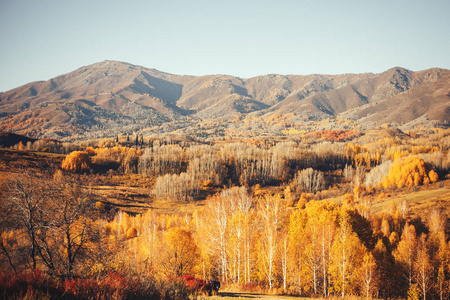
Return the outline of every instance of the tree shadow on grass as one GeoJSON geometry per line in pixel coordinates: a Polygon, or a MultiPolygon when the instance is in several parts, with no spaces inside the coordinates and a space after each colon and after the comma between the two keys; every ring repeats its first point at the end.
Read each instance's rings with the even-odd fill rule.
{"type": "Polygon", "coordinates": [[[261,294],[239,293],[221,292],[220,291],[219,296],[222,297],[236,298],[253,299],[257,299],[262,297],[263,296],[265,295],[261,294]]]}

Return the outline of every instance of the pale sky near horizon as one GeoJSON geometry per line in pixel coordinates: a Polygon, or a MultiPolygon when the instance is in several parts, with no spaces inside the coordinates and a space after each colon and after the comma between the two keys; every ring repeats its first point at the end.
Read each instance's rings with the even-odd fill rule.
{"type": "Polygon", "coordinates": [[[158,69],[165,72],[182,75],[228,74],[245,78],[273,73],[282,74],[334,74],[370,72],[379,73],[397,65],[415,71],[436,67],[450,69],[450,0],[365,0],[305,0],[212,1],[132,0],[128,1],[104,0],[59,1],[55,0],[0,0],[0,93],[32,81],[45,80],[70,72],[80,67],[105,60],[116,60],[158,69]]]}

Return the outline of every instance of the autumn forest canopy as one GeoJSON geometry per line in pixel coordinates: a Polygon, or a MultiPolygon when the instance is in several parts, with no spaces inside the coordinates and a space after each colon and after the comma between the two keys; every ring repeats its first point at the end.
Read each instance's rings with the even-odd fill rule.
{"type": "Polygon", "coordinates": [[[71,144],[48,140],[21,142],[10,149],[1,149],[0,173],[1,195],[0,285],[5,297],[46,297],[57,299],[140,299],[183,299],[212,293],[209,280],[219,281],[222,289],[319,297],[361,296],[369,298],[448,299],[450,295],[450,251],[448,219],[449,209],[450,130],[436,129],[421,135],[389,128],[364,132],[346,130],[317,132],[290,139],[250,138],[231,141],[202,142],[188,139],[129,136],[71,144]]]}

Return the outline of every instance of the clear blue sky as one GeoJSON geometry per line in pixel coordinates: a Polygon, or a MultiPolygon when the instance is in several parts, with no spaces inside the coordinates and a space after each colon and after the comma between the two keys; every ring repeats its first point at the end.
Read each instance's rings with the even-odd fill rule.
{"type": "Polygon", "coordinates": [[[244,78],[272,73],[285,74],[306,74],[317,73],[332,74],[369,72],[378,73],[395,66],[416,70],[438,67],[450,69],[450,1],[446,0],[347,0],[247,1],[145,0],[116,1],[112,0],[67,1],[55,0],[0,0],[0,91],[5,91],[32,81],[45,80],[74,70],[80,67],[108,59],[122,61],[176,74],[204,75],[209,74],[228,74],[244,78]]]}

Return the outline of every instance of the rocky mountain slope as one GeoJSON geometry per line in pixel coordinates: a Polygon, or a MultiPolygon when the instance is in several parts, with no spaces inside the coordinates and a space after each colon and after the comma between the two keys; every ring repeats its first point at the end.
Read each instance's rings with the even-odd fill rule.
{"type": "Polygon", "coordinates": [[[38,137],[69,139],[111,136],[145,130],[156,133],[179,131],[186,127],[197,128],[200,123],[221,121],[221,124],[232,122],[250,123],[254,120],[280,119],[294,127],[309,121],[331,118],[344,118],[360,124],[370,126],[393,122],[399,125],[415,125],[430,122],[448,125],[450,118],[450,70],[436,69],[414,72],[401,68],[394,68],[379,74],[309,75],[268,75],[245,79],[226,75],[182,76],[164,73],[157,70],[115,61],[103,61],[45,81],[33,82],[0,94],[0,129],[38,137]]]}

